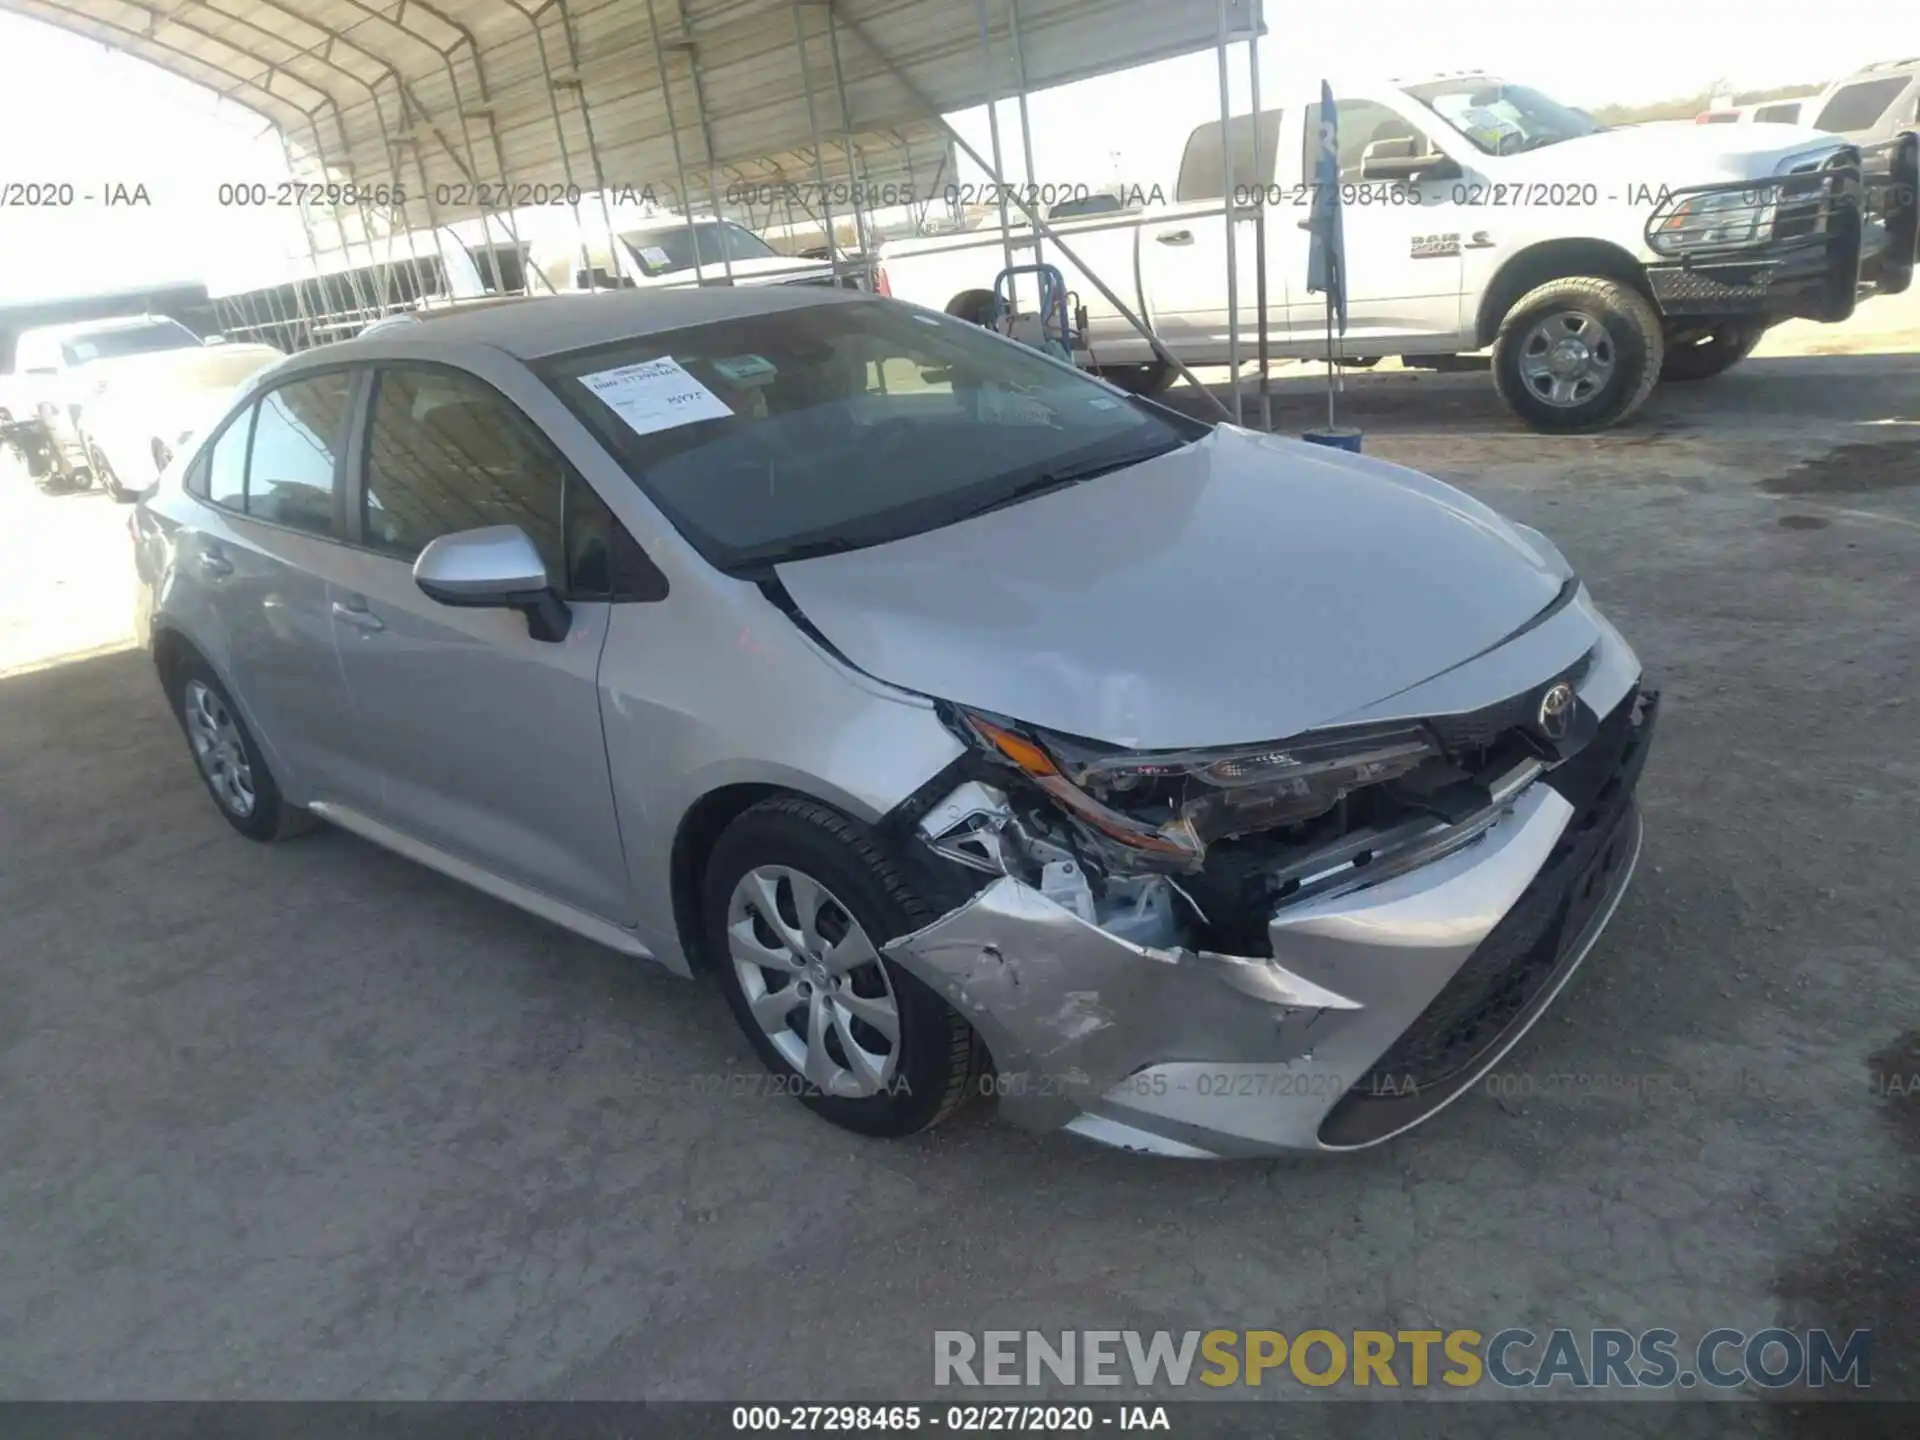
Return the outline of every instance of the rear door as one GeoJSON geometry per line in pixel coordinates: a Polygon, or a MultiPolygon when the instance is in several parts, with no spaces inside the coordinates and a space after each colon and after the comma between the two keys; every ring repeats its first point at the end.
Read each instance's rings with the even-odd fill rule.
{"type": "Polygon", "coordinates": [[[571,585],[569,543],[611,517],[550,441],[497,386],[473,372],[437,364],[392,362],[375,367],[349,483],[350,525],[356,540],[348,577],[332,607],[339,651],[367,757],[381,779],[375,817],[404,834],[604,920],[630,924],[631,898],[614,806],[599,704],[597,672],[612,607],[571,585]],[[429,541],[446,534],[500,524],[518,525],[532,538],[573,615],[568,633],[559,643],[534,640],[519,612],[445,607],[428,598],[414,582],[411,564],[429,541]]]}
{"type": "MultiPolygon", "coordinates": [[[[1254,168],[1255,128],[1251,115],[1235,116],[1226,132],[1217,120],[1197,127],[1188,138],[1177,183],[1175,208],[1141,228],[1140,261],[1157,331],[1185,359],[1224,359],[1228,353],[1227,181],[1224,133],[1233,147],[1233,193],[1242,209],[1258,200],[1285,201],[1270,185],[1278,152],[1283,112],[1269,109],[1261,114],[1258,135],[1261,166],[1254,168]]],[[[1257,251],[1253,226],[1242,220],[1235,234],[1235,272],[1243,359],[1254,357],[1258,341],[1257,251]]],[[[1268,207],[1268,311],[1276,340],[1287,314],[1289,284],[1304,283],[1304,268],[1296,282],[1277,261],[1288,242],[1278,231],[1294,212],[1282,202],[1268,207]]]]}
{"type": "Polygon", "coordinates": [[[183,587],[203,613],[193,622],[196,636],[213,650],[237,702],[278,763],[282,780],[297,799],[338,799],[366,792],[355,752],[356,727],[334,649],[331,581],[345,561],[342,459],[355,379],[350,370],[336,369],[303,375],[277,386],[237,413],[187,470],[186,489],[203,503],[200,522],[183,533],[177,564],[183,587]]]}

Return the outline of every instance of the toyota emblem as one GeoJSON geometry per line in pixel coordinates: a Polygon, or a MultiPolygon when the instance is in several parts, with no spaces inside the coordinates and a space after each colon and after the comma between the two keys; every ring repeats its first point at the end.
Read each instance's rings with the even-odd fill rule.
{"type": "Polygon", "coordinates": [[[1540,699],[1536,720],[1537,727],[1546,738],[1557,741],[1566,737],[1571,729],[1576,700],[1575,692],[1570,684],[1562,680],[1549,687],[1540,699]]]}

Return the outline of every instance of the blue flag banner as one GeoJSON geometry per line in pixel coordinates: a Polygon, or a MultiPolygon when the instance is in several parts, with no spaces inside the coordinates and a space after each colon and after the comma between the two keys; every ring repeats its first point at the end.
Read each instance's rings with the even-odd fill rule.
{"type": "Polygon", "coordinates": [[[1319,141],[1314,170],[1314,187],[1309,221],[1310,243],[1307,285],[1309,292],[1327,294],[1339,334],[1345,335],[1347,327],[1347,294],[1339,160],[1338,112],[1328,83],[1323,80],[1319,116],[1319,141]]]}

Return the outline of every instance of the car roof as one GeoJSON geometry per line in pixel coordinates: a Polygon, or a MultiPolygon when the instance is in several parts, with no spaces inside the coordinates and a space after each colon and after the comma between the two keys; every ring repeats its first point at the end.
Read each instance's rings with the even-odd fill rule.
{"type": "MultiPolygon", "coordinates": [[[[823,285],[714,286],[572,293],[558,296],[510,299],[411,313],[412,325],[392,316],[363,331],[368,342],[405,338],[485,344],[527,361],[616,341],[722,321],[838,303],[879,302],[872,295],[823,285]]],[[[330,358],[349,359],[360,342],[358,337],[322,347],[330,358]]]]}

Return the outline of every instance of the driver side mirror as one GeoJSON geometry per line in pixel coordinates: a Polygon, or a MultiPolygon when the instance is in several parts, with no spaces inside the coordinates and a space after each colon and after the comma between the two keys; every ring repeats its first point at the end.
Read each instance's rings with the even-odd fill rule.
{"type": "Polygon", "coordinates": [[[414,561],[413,576],[420,590],[439,604],[463,608],[500,608],[516,610],[526,615],[530,637],[543,642],[563,641],[570,627],[571,611],[554,590],[541,557],[528,535],[519,526],[501,525],[443,535],[430,542],[414,561]]]}
{"type": "Polygon", "coordinates": [[[1426,150],[1422,139],[1412,136],[1370,142],[1363,151],[1361,168],[1363,180],[1400,181],[1419,179],[1443,179],[1456,177],[1461,173],[1457,164],[1439,152],[1426,150]]]}

